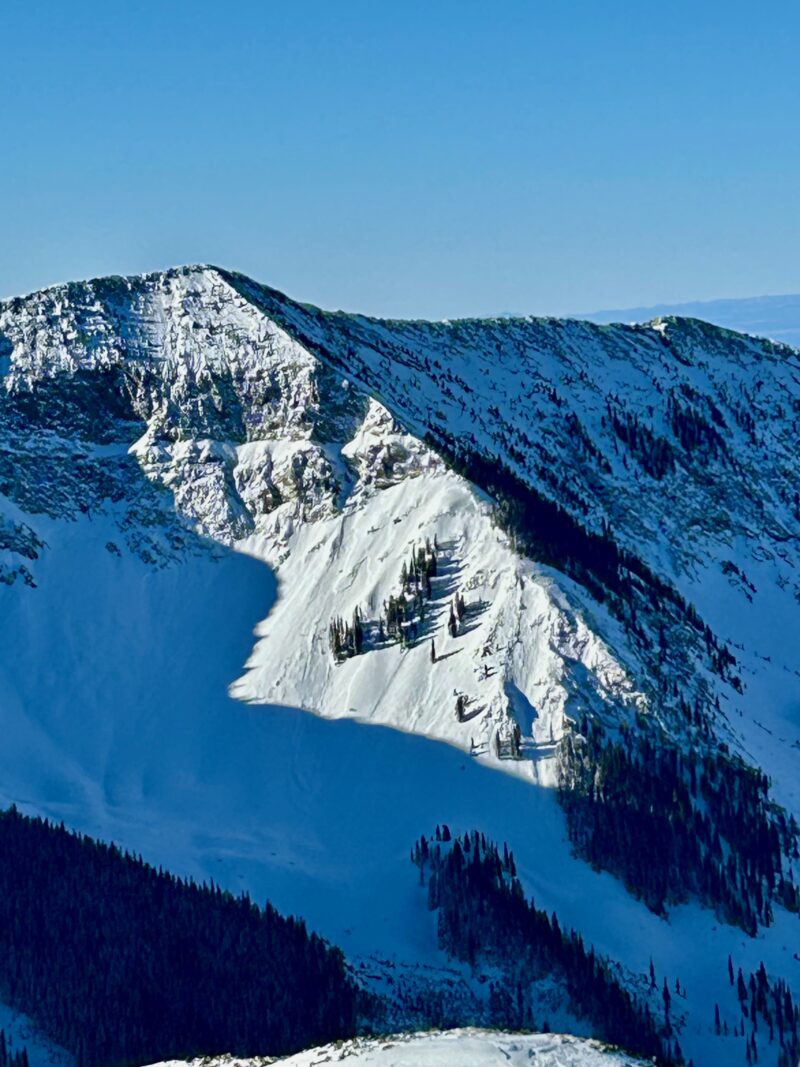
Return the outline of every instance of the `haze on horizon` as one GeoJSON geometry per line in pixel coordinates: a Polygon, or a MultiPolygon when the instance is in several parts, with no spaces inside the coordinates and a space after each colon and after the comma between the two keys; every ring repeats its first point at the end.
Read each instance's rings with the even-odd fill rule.
{"type": "Polygon", "coordinates": [[[107,274],[137,273],[189,262],[218,262],[320,306],[393,316],[436,318],[499,313],[565,314],[580,308],[621,308],[800,291],[795,251],[800,235],[800,142],[790,134],[800,108],[800,82],[796,62],[800,9],[786,0],[769,0],[757,10],[742,2],[674,3],[657,14],[629,0],[611,4],[442,1],[378,6],[358,0],[335,6],[309,0],[290,5],[249,1],[223,6],[208,0],[119,8],[91,0],[65,5],[49,0],[4,5],[5,50],[0,71],[0,134],[4,159],[0,174],[0,298],[58,282],[107,274]]]}

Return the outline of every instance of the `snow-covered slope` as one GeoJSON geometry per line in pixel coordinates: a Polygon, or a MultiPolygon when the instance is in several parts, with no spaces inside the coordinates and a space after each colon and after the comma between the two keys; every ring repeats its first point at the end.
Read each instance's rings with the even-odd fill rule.
{"type": "MultiPolygon", "coordinates": [[[[51,290],[0,306],[2,555],[0,691],[5,729],[0,761],[1,797],[141,851],[151,861],[271,899],[341,944],[361,974],[442,978],[446,965],[407,854],[417,837],[443,822],[509,842],[527,892],[621,966],[624,980],[638,989],[653,958],[659,982],[681,978],[680,1040],[698,1065],[736,1062],[745,1055],[738,1004],[728,985],[727,956],[749,973],[761,962],[797,989],[797,919],[775,901],[773,921],[750,937],[689,896],[664,919],[574,853],[554,785],[564,779],[562,738],[577,737],[584,715],[604,723],[611,736],[633,729],[683,753],[717,752],[720,743],[772,777],[772,798],[799,814],[800,690],[792,638],[799,617],[794,411],[800,403],[800,368],[795,351],[678,319],[640,329],[536,320],[437,324],[380,322],[310,309],[238,276],[206,267],[135,279],[109,279],[51,290]],[[437,561],[424,611],[401,640],[379,635],[389,599],[400,594],[403,565],[434,544],[437,561]],[[359,610],[366,636],[361,654],[335,661],[329,642],[330,622],[359,610]],[[731,1036],[714,1033],[714,1003],[731,1036]],[[463,598],[463,617],[448,623],[456,598],[463,598]],[[688,722],[680,699],[696,707],[688,722]]],[[[480,996],[480,982],[455,968],[470,997],[480,996]]],[[[583,1025],[551,1005],[551,1024],[583,1025]]],[[[778,816],[763,803],[756,824],[763,830],[778,816]]]]}
{"type": "MultiPolygon", "coordinates": [[[[630,703],[634,687],[607,647],[572,611],[552,579],[516,555],[492,522],[490,503],[418,439],[403,431],[380,403],[356,390],[248,302],[216,272],[197,270],[134,286],[127,298],[120,285],[41,294],[2,316],[8,342],[14,346],[6,384],[12,399],[51,390],[62,400],[75,376],[100,375],[118,405],[125,389],[131,396],[115,424],[87,427],[95,441],[82,461],[97,464],[96,482],[73,476],[74,455],[65,454],[57,425],[41,444],[60,464],[57,479],[62,494],[72,480],[75,500],[64,503],[64,513],[101,507],[104,493],[136,494],[120,524],[125,542],[146,559],[168,560],[189,539],[176,530],[163,502],[149,501],[151,484],[168,488],[181,515],[197,522],[204,535],[265,560],[276,569],[282,593],[235,693],[240,699],[292,704],[330,715],[351,714],[452,741],[470,751],[490,756],[496,737],[505,743],[518,716],[537,758],[522,770],[555,780],[551,757],[569,698],[587,689],[575,677],[630,703]],[[398,592],[401,570],[413,547],[437,535],[443,546],[426,633],[439,644],[441,666],[428,673],[429,640],[405,650],[394,644],[336,666],[328,652],[328,625],[335,614],[349,618],[356,606],[376,618],[386,598],[398,592]],[[456,592],[464,596],[469,616],[456,643],[446,636],[450,603],[456,592]],[[116,427],[134,442],[129,449],[105,439],[116,427]],[[467,701],[463,723],[454,716],[458,693],[467,701]],[[138,515],[142,496],[149,502],[146,521],[138,515]],[[136,460],[147,482],[130,469],[136,460]],[[167,529],[167,546],[154,542],[167,529]]],[[[14,485],[23,506],[53,510],[52,487],[14,485]]],[[[24,411],[13,447],[30,455],[30,420],[24,411]]],[[[80,419],[107,419],[108,393],[80,419]]]]}
{"type": "Polygon", "coordinates": [[[243,541],[242,549],[275,564],[281,592],[274,610],[257,631],[259,640],[248,663],[248,672],[232,687],[235,697],[256,702],[287,703],[332,716],[347,714],[452,742],[477,757],[496,762],[495,746],[508,740],[513,721],[522,724],[530,762],[503,762],[504,767],[554,785],[554,750],[563,730],[565,709],[601,690],[622,700],[634,701],[633,685],[603,642],[575,615],[554,581],[518,557],[490,520],[490,505],[456,475],[436,469],[369,496],[337,517],[297,527],[279,551],[268,532],[243,541]],[[439,563],[422,637],[409,649],[388,642],[368,653],[336,663],[328,648],[328,623],[338,614],[349,618],[356,607],[375,619],[389,596],[398,590],[401,567],[416,545],[436,536],[439,563]],[[456,592],[465,598],[465,623],[454,638],[446,630],[451,601],[456,592]],[[461,720],[455,712],[459,694],[465,701],[461,720]],[[435,669],[431,671],[431,641],[436,655],[435,669]]]}
{"type": "MultiPolygon", "coordinates": [[[[445,1032],[410,1035],[373,1040],[359,1040],[321,1047],[281,1060],[250,1059],[246,1060],[223,1057],[202,1061],[210,1067],[261,1067],[272,1062],[278,1067],[315,1067],[320,1064],[346,1062],[352,1067],[492,1067],[499,1065],[526,1067],[532,1063],[540,1067],[635,1067],[643,1062],[593,1042],[555,1034],[506,1034],[501,1032],[464,1029],[445,1032]]],[[[154,1067],[182,1067],[179,1061],[171,1061],[154,1067]]]]}
{"type": "Polygon", "coordinates": [[[492,490],[510,488],[513,506],[526,507],[535,527],[532,548],[595,592],[607,582],[594,564],[610,540],[613,566],[621,565],[653,589],[652,576],[669,584],[685,605],[662,605],[648,623],[646,600],[623,606],[615,613],[627,631],[624,638],[593,601],[577,598],[592,618],[592,631],[605,637],[667,723],[676,719],[668,688],[676,678],[688,693],[703,692],[717,731],[772,775],[780,800],[798,810],[799,684],[791,638],[800,605],[795,411],[800,410],[800,357],[793,349],[723,331],[693,320],[667,320],[651,327],[598,326],[554,320],[467,321],[449,324],[387,323],[308,309],[236,276],[232,283],[331,365],[338,365],[460,468],[492,490]],[[720,643],[715,653],[685,609],[694,607],[720,643]],[[664,656],[651,654],[657,645],[665,649],[670,678],[662,677],[664,656]],[[722,647],[737,661],[718,669],[722,647]],[[568,518],[546,508],[552,500],[568,518]]]}

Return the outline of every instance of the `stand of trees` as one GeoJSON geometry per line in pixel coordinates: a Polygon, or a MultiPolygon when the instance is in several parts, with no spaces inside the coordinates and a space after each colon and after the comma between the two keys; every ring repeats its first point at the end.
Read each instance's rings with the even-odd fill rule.
{"type": "Polygon", "coordinates": [[[23,1046],[18,1049],[12,1047],[6,1037],[5,1031],[0,1028],[0,1067],[28,1067],[29,1062],[28,1058],[27,1049],[23,1046]]]}
{"type": "Polygon", "coordinates": [[[75,1055],[78,1067],[116,1067],[232,1051],[235,1055],[282,1054],[355,1034],[358,993],[346,973],[342,954],[306,929],[301,920],[281,917],[269,903],[261,909],[245,895],[236,898],[216,887],[196,884],[157,870],[129,854],[11,809],[0,814],[0,1000],[29,1016],[50,1039],[75,1055]]]}
{"type": "Polygon", "coordinates": [[[354,608],[351,624],[346,623],[340,616],[335,617],[329,625],[329,640],[332,653],[337,662],[358,655],[362,652],[364,644],[364,625],[362,616],[359,608],[354,608]]]}
{"type": "Polygon", "coordinates": [[[679,396],[672,390],[667,396],[667,419],[674,435],[686,455],[699,455],[701,460],[718,459],[727,464],[731,463],[726,443],[719,430],[727,428],[724,417],[719,409],[710,398],[699,393],[686,383],[682,383],[679,396]]]}
{"type": "Polygon", "coordinates": [[[789,860],[798,858],[798,826],[769,801],[767,777],[725,752],[697,751],[682,752],[660,733],[657,737],[623,727],[613,740],[598,722],[584,719],[579,732],[571,731],[559,749],[560,796],[567,815],[571,840],[584,858],[622,878],[654,911],[663,914],[666,906],[695,896],[718,911],[720,918],[755,935],[759,923],[767,925],[772,921],[772,902],[776,900],[794,912],[800,910],[800,895],[789,860]]]}
{"type": "MultiPolygon", "coordinates": [[[[427,604],[433,597],[432,578],[437,577],[438,557],[438,545],[434,536],[433,542],[426,538],[425,545],[412,550],[407,561],[402,564],[399,594],[390,596],[383,604],[383,610],[376,622],[367,623],[357,607],[349,624],[340,617],[334,618],[329,627],[329,644],[336,663],[368,651],[371,642],[379,646],[391,642],[398,642],[404,646],[412,644],[420,637],[427,611],[427,604]]],[[[460,620],[465,609],[463,599],[456,596],[454,606],[460,620]]],[[[455,624],[451,622],[451,634],[455,624]]],[[[451,606],[451,620],[454,610],[451,606]]]]}
{"type": "Polygon", "coordinates": [[[496,732],[494,738],[495,754],[500,759],[514,759],[518,760],[522,758],[522,738],[521,729],[518,723],[514,723],[513,727],[508,735],[502,737],[500,731],[496,732]]]}
{"type": "MultiPolygon", "coordinates": [[[[771,982],[763,963],[746,980],[740,967],[736,973],[730,955],[728,961],[729,980],[739,1003],[740,1020],[735,1024],[733,1036],[743,1038],[745,1046],[745,1059],[748,1064],[763,1062],[775,1062],[778,1067],[795,1067],[800,1061],[800,1010],[793,1000],[790,989],[784,981],[771,982]],[[777,1048],[777,1060],[766,1060],[765,1054],[768,1047],[777,1048]]],[[[719,1005],[715,1005],[714,1024],[716,1033],[728,1036],[730,1032],[727,1023],[721,1024],[719,1005]]]]}
{"type": "Polygon", "coordinates": [[[603,418],[603,426],[608,422],[617,438],[625,445],[630,453],[648,475],[656,480],[661,480],[668,474],[674,471],[676,464],[675,450],[669,441],[657,435],[634,414],[606,400],[606,414],[603,418]]]}
{"type": "Polygon", "coordinates": [[[666,421],[674,437],[674,442],[656,434],[634,413],[623,407],[618,399],[606,401],[606,413],[602,421],[626,447],[630,455],[651,478],[659,481],[676,470],[682,461],[700,458],[704,462],[719,460],[727,465],[731,462],[725,442],[720,432],[726,425],[722,414],[710,398],[701,395],[684,383],[678,392],[670,391],[667,396],[666,421]]]}
{"type": "Polygon", "coordinates": [[[479,962],[502,970],[505,980],[492,986],[489,999],[494,1025],[513,1029],[540,1028],[543,1020],[536,1018],[531,984],[548,975],[564,984],[572,1012],[590,1021],[596,1036],[653,1059],[664,1067],[684,1063],[669,1015],[669,1003],[666,999],[663,1022],[657,1023],[649,1008],[623,987],[609,966],[583,943],[579,933],[562,929],[555,914],[551,916],[527,900],[517,876],[513,854],[504,846],[502,852],[477,831],[453,839],[447,827],[438,828],[435,841],[421,837],[410,854],[424,882],[427,877],[428,907],[438,912],[438,939],[440,947],[452,956],[475,967],[479,962]]]}

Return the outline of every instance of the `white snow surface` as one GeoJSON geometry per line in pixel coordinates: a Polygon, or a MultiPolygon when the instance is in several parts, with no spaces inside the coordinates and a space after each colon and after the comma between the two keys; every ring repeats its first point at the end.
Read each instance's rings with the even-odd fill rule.
{"type": "MultiPolygon", "coordinates": [[[[499,763],[508,772],[529,775],[543,785],[555,785],[554,744],[561,738],[565,709],[574,693],[588,686],[627,701],[645,703],[607,647],[573,611],[552,578],[515,554],[490,519],[490,506],[461,478],[441,470],[407,480],[364,498],[359,507],[316,523],[296,526],[283,547],[284,560],[274,564],[280,591],[274,610],[257,629],[258,640],[243,676],[231,689],[236,698],[255,702],[292,704],[333,718],[345,715],[448,741],[482,759],[498,764],[491,745],[495,735],[509,732],[509,710],[523,726],[530,761],[499,763]],[[433,595],[428,622],[438,661],[430,670],[430,639],[406,650],[390,645],[336,664],[328,648],[328,621],[338,613],[348,619],[356,607],[376,619],[383,601],[397,589],[401,565],[414,549],[435,535],[439,546],[439,575],[432,581],[433,595]],[[454,592],[462,590],[467,606],[467,627],[452,639],[445,623],[454,592]],[[465,721],[459,723],[454,712],[457,693],[467,697],[465,721]]],[[[237,548],[267,562],[275,560],[273,537],[261,533],[239,543],[237,548]]]]}
{"type": "MultiPolygon", "coordinates": [[[[359,1039],[308,1050],[290,1057],[276,1060],[221,1057],[190,1061],[191,1067],[263,1067],[270,1063],[280,1067],[315,1067],[328,1063],[347,1063],[349,1067],[488,1067],[588,1067],[636,1067],[644,1062],[603,1046],[596,1042],[558,1034],[517,1034],[466,1028],[442,1032],[434,1032],[375,1039],[359,1039]]],[[[181,1061],[169,1061],[152,1067],[185,1067],[181,1061]]]]}

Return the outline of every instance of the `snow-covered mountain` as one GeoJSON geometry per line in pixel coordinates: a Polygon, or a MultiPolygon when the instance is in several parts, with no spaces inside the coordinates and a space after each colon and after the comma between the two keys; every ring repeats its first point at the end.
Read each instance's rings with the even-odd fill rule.
{"type": "Polygon", "coordinates": [[[795,346],[800,346],[800,294],[694,301],[678,304],[669,304],[601,311],[576,315],[576,317],[599,323],[628,322],[647,322],[662,316],[696,318],[744,333],[752,334],[795,346]]]}
{"type": "MultiPolygon", "coordinates": [[[[227,270],[201,267],[59,287],[0,305],[2,610],[0,796],[141,852],[151,861],[270,899],[340,944],[367,983],[459,983],[474,1014],[482,983],[443,956],[407,852],[439,823],[510,844],[524,889],[617,966],[624,984],[647,995],[651,957],[659,985],[677,981],[675,1033],[698,1065],[743,1061],[747,1039],[727,959],[748,978],[765,961],[771,992],[782,982],[798,996],[796,889],[800,681],[793,647],[800,609],[796,419],[800,404],[800,355],[787,347],[679,318],[637,327],[526,319],[425,323],[380,321],[310,308],[227,270]]],[[[584,1033],[592,1029],[551,992],[541,1003],[549,1023],[584,1033]]]]}
{"type": "MultiPolygon", "coordinates": [[[[539,1067],[632,1067],[645,1062],[601,1046],[596,1042],[577,1039],[565,1035],[541,1034],[505,1034],[501,1032],[465,1029],[402,1036],[388,1039],[362,1039],[318,1048],[281,1060],[243,1060],[226,1057],[203,1061],[210,1067],[263,1067],[272,1062],[278,1067],[314,1067],[319,1064],[347,1061],[349,1067],[491,1067],[508,1064],[512,1067],[527,1067],[532,1062],[539,1067]]],[[[155,1067],[184,1067],[179,1061],[172,1061],[155,1067]]]]}

